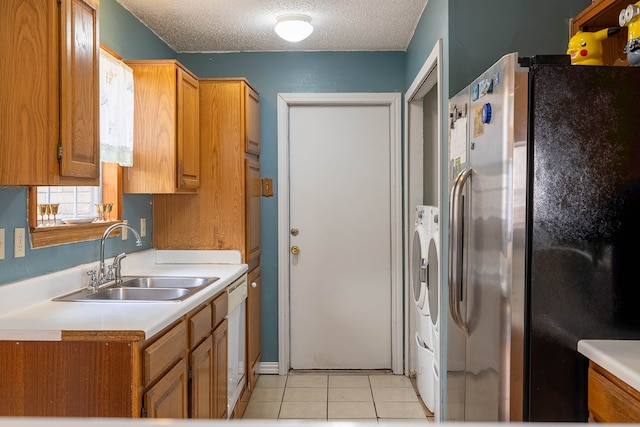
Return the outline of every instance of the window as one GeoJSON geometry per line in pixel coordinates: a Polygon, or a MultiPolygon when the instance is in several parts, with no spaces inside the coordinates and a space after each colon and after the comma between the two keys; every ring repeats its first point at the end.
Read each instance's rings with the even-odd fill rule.
{"type": "MultiPolygon", "coordinates": [[[[102,163],[101,186],[97,187],[30,187],[28,197],[28,215],[31,234],[31,244],[33,248],[96,239],[100,238],[108,226],[122,218],[122,169],[117,163],[102,163]],[[61,206],[56,217],[56,225],[41,226],[42,217],[39,213],[38,206],[39,202],[44,201],[43,197],[47,194],[55,199],[49,199],[51,203],[58,203],[53,200],[59,200],[65,197],[76,197],[80,200],[87,196],[87,191],[75,189],[90,189],[91,196],[96,200],[112,201],[111,222],[85,222],[65,224],[62,220],[67,214],[62,214],[61,206]]],[[[95,203],[90,202],[88,207],[85,203],[78,203],[76,209],[89,208],[88,217],[97,217],[95,203]]],[[[72,214],[68,218],[76,218],[82,215],[78,209],[76,214],[72,214]]],[[[45,223],[48,219],[53,224],[53,214],[49,217],[45,214],[45,223]]],[[[115,235],[120,231],[116,230],[115,235]]],[[[63,209],[73,209],[67,207],[63,209]]]]}
{"type": "Polygon", "coordinates": [[[51,226],[58,225],[62,223],[83,222],[91,222],[96,216],[97,204],[102,203],[102,195],[101,187],[92,186],[64,187],[59,186],[49,187],[43,187],[41,186],[37,188],[37,201],[39,221],[37,226],[51,226]]]}

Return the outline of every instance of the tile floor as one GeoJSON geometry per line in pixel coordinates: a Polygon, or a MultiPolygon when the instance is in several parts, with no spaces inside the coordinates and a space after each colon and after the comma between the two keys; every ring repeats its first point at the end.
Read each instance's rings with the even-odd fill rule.
{"type": "Polygon", "coordinates": [[[409,378],[385,373],[366,374],[352,373],[334,373],[314,372],[312,373],[293,373],[287,376],[269,375],[261,375],[252,394],[244,415],[243,419],[300,420],[316,420],[401,421],[433,422],[433,416],[418,397],[409,378]]]}

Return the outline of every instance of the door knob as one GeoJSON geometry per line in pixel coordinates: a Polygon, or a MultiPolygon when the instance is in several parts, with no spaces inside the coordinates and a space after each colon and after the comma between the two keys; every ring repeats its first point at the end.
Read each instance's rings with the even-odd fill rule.
{"type": "Polygon", "coordinates": [[[292,234],[290,235],[297,236],[299,234],[299,230],[296,228],[291,228],[290,233],[292,234]]]}
{"type": "Polygon", "coordinates": [[[300,253],[300,250],[298,246],[292,246],[290,250],[291,252],[291,254],[296,255],[300,253]]]}

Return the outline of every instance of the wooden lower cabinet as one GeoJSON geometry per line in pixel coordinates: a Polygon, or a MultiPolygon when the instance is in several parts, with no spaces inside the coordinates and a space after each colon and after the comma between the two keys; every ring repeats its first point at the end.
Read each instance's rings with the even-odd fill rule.
{"type": "Polygon", "coordinates": [[[225,318],[214,331],[212,336],[213,340],[213,365],[215,373],[213,383],[214,388],[213,391],[213,418],[227,418],[227,401],[228,373],[227,368],[228,346],[228,322],[225,318]]]}
{"type": "Polygon", "coordinates": [[[188,418],[188,396],[187,392],[188,378],[188,366],[185,359],[181,359],[175,366],[144,394],[144,399],[143,416],[151,418],[188,418]]]}
{"type": "Polygon", "coordinates": [[[251,393],[254,389],[258,378],[261,359],[261,290],[262,286],[261,279],[261,270],[259,266],[248,273],[248,283],[249,281],[247,304],[247,350],[248,372],[248,388],[251,393]]]}
{"type": "Polygon", "coordinates": [[[191,418],[212,418],[213,396],[213,375],[214,369],[213,362],[214,358],[213,353],[213,341],[211,335],[190,354],[191,380],[190,390],[192,395],[191,404],[191,418]]]}
{"type": "Polygon", "coordinates": [[[0,341],[0,416],[134,417],[140,416],[143,389],[141,384],[140,367],[140,352],[135,337],[122,337],[122,341],[66,341],[50,342],[28,341],[0,341]]]}
{"type": "Polygon", "coordinates": [[[227,320],[223,319],[213,332],[196,349],[191,352],[190,368],[191,418],[226,418],[227,404],[227,347],[228,333],[227,320]]]}
{"type": "Polygon", "coordinates": [[[227,326],[227,294],[225,290],[146,341],[142,331],[84,331],[62,332],[62,341],[0,341],[0,416],[102,417],[197,418],[225,418],[227,399],[227,326]]]}
{"type": "Polygon", "coordinates": [[[589,422],[618,423],[640,423],[640,392],[603,368],[594,362],[590,362],[588,377],[588,396],[589,422]]]}

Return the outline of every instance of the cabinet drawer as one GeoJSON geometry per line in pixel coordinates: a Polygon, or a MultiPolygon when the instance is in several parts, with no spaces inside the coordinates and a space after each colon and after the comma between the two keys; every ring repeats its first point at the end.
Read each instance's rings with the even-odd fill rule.
{"type": "Polygon", "coordinates": [[[588,392],[589,412],[594,421],[612,423],[636,423],[640,422],[640,392],[639,392],[595,363],[591,362],[588,375],[588,392]]]}
{"type": "Polygon", "coordinates": [[[143,350],[143,385],[146,387],[169,369],[177,361],[184,356],[187,348],[187,329],[185,320],[181,322],[164,334],[156,341],[143,350]]]}
{"type": "Polygon", "coordinates": [[[211,304],[207,304],[198,312],[189,318],[189,334],[190,342],[189,344],[191,349],[195,348],[203,339],[211,333],[212,327],[212,313],[213,309],[211,304]]]}
{"type": "Polygon", "coordinates": [[[222,291],[212,302],[213,310],[213,326],[216,326],[226,318],[228,310],[228,296],[226,291],[222,291]]]}

